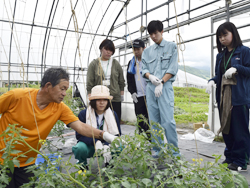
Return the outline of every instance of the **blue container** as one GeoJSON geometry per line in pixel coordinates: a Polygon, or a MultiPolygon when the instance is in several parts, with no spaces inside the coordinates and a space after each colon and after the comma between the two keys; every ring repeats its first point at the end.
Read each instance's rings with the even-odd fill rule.
{"type": "MultiPolygon", "coordinates": [[[[51,162],[52,162],[53,165],[56,165],[57,170],[60,171],[60,167],[59,164],[56,163],[56,158],[57,160],[60,156],[61,158],[61,155],[53,154],[46,154],[51,162]]],[[[41,156],[43,155],[38,154],[35,163],[37,166],[41,163],[44,163],[45,159],[41,156]]],[[[50,169],[46,169],[45,172],[48,173],[46,172],[50,169]]]]}

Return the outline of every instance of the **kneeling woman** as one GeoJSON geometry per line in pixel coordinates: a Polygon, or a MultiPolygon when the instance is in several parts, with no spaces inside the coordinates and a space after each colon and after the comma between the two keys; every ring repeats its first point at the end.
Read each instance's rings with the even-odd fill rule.
{"type": "MultiPolygon", "coordinates": [[[[78,116],[79,120],[90,125],[95,128],[105,131],[109,132],[109,133],[117,136],[121,135],[120,122],[116,113],[110,109],[110,101],[113,97],[110,94],[109,90],[106,86],[98,85],[91,89],[91,94],[89,98],[90,102],[90,106],[88,108],[81,111],[78,116]]],[[[92,158],[95,152],[94,143],[95,142],[96,151],[98,149],[104,150],[103,154],[105,166],[107,166],[111,157],[112,159],[111,153],[109,150],[109,143],[102,140],[96,139],[91,138],[83,136],[76,132],[76,138],[78,142],[75,146],[71,147],[76,159],[85,166],[87,166],[87,158],[92,158]]]]}

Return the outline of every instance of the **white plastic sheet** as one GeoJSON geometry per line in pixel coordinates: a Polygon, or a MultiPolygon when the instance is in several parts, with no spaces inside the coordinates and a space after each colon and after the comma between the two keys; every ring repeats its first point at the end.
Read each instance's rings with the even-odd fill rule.
{"type": "Polygon", "coordinates": [[[194,140],[196,137],[196,141],[197,140],[207,143],[212,143],[215,137],[215,135],[212,131],[202,128],[197,129],[194,133],[194,134],[189,133],[181,136],[180,139],[187,140],[194,140]]]}

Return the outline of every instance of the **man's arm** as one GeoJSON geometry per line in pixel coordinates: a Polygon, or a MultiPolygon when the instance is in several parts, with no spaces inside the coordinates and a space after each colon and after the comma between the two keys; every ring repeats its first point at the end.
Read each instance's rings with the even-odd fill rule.
{"type": "Polygon", "coordinates": [[[163,81],[166,82],[170,79],[177,74],[178,70],[178,55],[177,48],[176,44],[173,44],[172,49],[172,55],[169,62],[169,66],[167,70],[165,72],[164,76],[162,78],[163,81]]]}
{"type": "Polygon", "coordinates": [[[150,79],[149,78],[150,73],[148,71],[146,74],[145,72],[145,76],[144,74],[145,78],[146,78],[150,79]]]}
{"type": "Polygon", "coordinates": [[[94,128],[87,124],[80,122],[82,121],[77,120],[67,125],[69,127],[70,127],[76,131],[80,134],[87,137],[93,137],[101,140],[105,140],[106,142],[110,143],[118,136],[115,136],[107,132],[94,128]]]}
{"type": "Polygon", "coordinates": [[[166,73],[163,77],[162,79],[164,83],[168,81],[173,75],[169,73],[166,73]]]}
{"type": "Polygon", "coordinates": [[[68,125],[70,127],[76,131],[80,134],[87,137],[93,137],[92,135],[94,135],[94,138],[100,139],[103,140],[103,135],[104,131],[94,128],[89,125],[82,122],[78,120],[73,122],[68,125]]]}

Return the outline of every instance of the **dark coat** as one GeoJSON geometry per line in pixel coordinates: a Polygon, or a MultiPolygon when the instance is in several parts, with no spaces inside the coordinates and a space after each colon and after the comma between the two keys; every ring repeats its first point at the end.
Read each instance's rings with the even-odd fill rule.
{"type": "MultiPolygon", "coordinates": [[[[231,67],[233,67],[237,69],[237,75],[235,76],[237,80],[237,85],[230,86],[232,87],[232,106],[244,105],[250,103],[250,49],[247,47],[242,45],[237,47],[231,59],[231,67]]],[[[223,63],[223,57],[225,53],[225,49],[224,51],[218,54],[217,53],[216,62],[215,73],[215,77],[212,78],[216,84],[216,100],[219,107],[220,102],[221,84],[222,77],[220,69],[220,64],[223,63]]]]}
{"type": "MultiPolygon", "coordinates": [[[[83,142],[87,145],[94,145],[93,138],[87,137],[82,135],[77,132],[76,133],[76,138],[78,141],[82,141],[83,142]]],[[[86,123],[86,113],[87,109],[82,110],[79,114],[78,117],[81,122],[86,123]]],[[[117,112],[114,112],[115,116],[115,118],[117,125],[119,133],[121,136],[121,133],[120,122],[116,113],[117,112]]],[[[105,145],[109,145],[109,143],[102,140],[101,140],[105,145]]],[[[99,140],[95,138],[95,143],[99,140]]],[[[119,135],[115,135],[118,136],[119,136],[119,135]]]]}
{"type": "MultiPolygon", "coordinates": [[[[128,70],[131,60],[130,60],[127,67],[127,80],[128,90],[131,94],[132,95],[133,93],[137,93],[137,90],[135,80],[135,75],[130,73],[128,73],[128,70]]],[[[135,65],[136,67],[136,62],[135,65]]]]}

